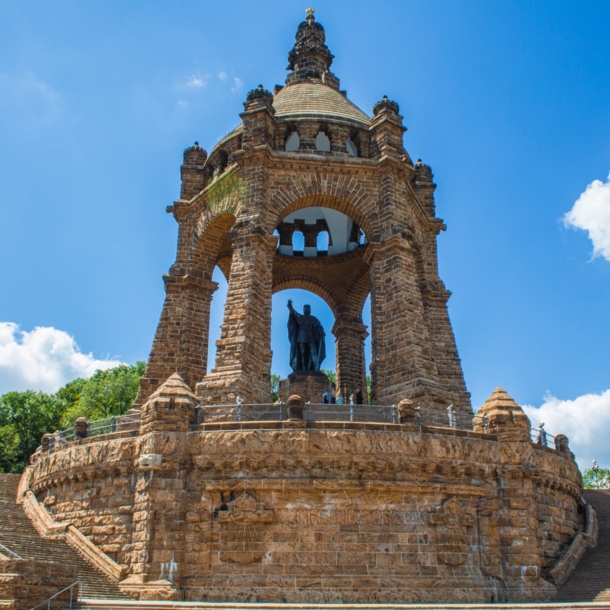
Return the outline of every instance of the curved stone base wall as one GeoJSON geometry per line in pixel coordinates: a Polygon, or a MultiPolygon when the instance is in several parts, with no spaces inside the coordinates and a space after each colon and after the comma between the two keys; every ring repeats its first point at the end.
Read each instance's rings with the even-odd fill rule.
{"type": "Polygon", "coordinates": [[[173,589],[183,588],[187,599],[213,601],[433,602],[438,601],[469,602],[549,600],[556,588],[544,578],[579,531],[580,474],[571,455],[524,442],[501,443],[496,435],[411,425],[322,423],[306,428],[299,423],[205,424],[180,431],[147,430],[143,421],[138,438],[90,439],[52,453],[40,453],[30,473],[31,488],[57,521],[70,521],[113,559],[130,570],[123,588],[144,599],[148,583],[173,589]]]}

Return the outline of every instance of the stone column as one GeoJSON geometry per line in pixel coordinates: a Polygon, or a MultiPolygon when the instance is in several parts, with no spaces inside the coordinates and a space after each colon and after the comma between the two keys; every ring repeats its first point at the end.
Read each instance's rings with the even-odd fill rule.
{"type": "Polygon", "coordinates": [[[234,402],[238,395],[243,396],[246,402],[270,402],[270,389],[271,351],[270,344],[272,280],[272,260],[277,247],[277,238],[268,235],[259,229],[238,221],[232,233],[233,257],[221,336],[217,343],[216,363],[210,374],[197,387],[197,396],[202,399],[209,398],[218,403],[234,402]]]}
{"type": "Polygon", "coordinates": [[[439,380],[445,391],[449,402],[454,404],[457,410],[470,413],[470,393],[467,391],[456,343],[446,304],[452,292],[446,290],[442,281],[438,279],[434,281],[428,281],[422,289],[425,317],[430,335],[432,348],[438,372],[439,380]]]}
{"type": "Polygon", "coordinates": [[[169,274],[164,276],[166,294],[166,298],[145,372],[141,380],[139,393],[135,405],[141,406],[165,379],[174,373],[178,373],[191,389],[195,389],[196,384],[204,378],[207,372],[207,359],[209,332],[209,321],[212,296],[218,285],[217,283],[191,274],[179,275],[169,274]]]}
{"type": "Polygon", "coordinates": [[[414,399],[421,407],[442,408],[444,400],[439,399],[440,390],[437,380],[437,369],[431,354],[429,332],[425,321],[422,297],[418,284],[418,277],[414,250],[408,239],[396,235],[382,244],[370,244],[366,255],[371,274],[372,361],[371,367],[372,381],[372,402],[380,404],[397,403],[406,398],[414,399]]]}
{"type": "Polygon", "coordinates": [[[364,342],[368,334],[366,327],[361,320],[346,318],[339,316],[331,330],[336,338],[336,356],[337,390],[341,392],[347,404],[350,394],[354,394],[359,387],[362,391],[364,400],[367,403],[365,358],[364,349],[364,342]]]}

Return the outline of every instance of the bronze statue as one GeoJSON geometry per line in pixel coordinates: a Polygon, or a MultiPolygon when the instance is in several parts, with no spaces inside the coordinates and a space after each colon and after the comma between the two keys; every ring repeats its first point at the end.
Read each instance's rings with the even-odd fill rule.
{"type": "Polygon", "coordinates": [[[288,300],[288,307],[290,314],[288,322],[288,332],[290,344],[290,365],[294,372],[307,371],[319,371],[320,367],[326,356],[325,343],[325,332],[319,320],[311,314],[311,305],[304,305],[303,314],[296,312],[292,305],[292,300],[288,300]]]}

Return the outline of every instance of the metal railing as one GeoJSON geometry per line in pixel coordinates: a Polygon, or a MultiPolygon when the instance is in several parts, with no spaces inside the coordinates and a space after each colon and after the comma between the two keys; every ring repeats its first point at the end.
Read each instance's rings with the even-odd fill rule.
{"type": "Polygon", "coordinates": [[[315,422],[321,421],[354,422],[391,423],[395,424],[399,422],[397,409],[395,405],[383,405],[361,404],[363,405],[349,404],[306,403],[304,413],[304,420],[315,422]]]}
{"type": "MultiPolygon", "coordinates": [[[[399,424],[399,413],[396,405],[309,403],[304,404],[303,419],[308,422],[362,422],[399,424]]],[[[284,402],[258,404],[236,403],[220,405],[198,406],[196,413],[196,424],[229,422],[280,421],[287,419],[287,408],[284,402]]],[[[424,409],[416,406],[413,423],[417,425],[472,429],[472,415],[452,410],[424,409]]]]}
{"type": "Polygon", "coordinates": [[[4,545],[0,543],[0,552],[3,554],[8,555],[10,558],[14,559],[23,560],[23,558],[4,545]]]}
{"type": "Polygon", "coordinates": [[[51,610],[51,601],[60,595],[64,593],[69,590],[70,592],[69,610],[72,610],[73,602],[74,587],[80,584],[80,581],[75,581],[75,582],[48,598],[48,599],[33,607],[31,610],[36,610],[46,605],[47,610],[51,610]]]}
{"type": "Polygon", "coordinates": [[[141,419],[140,413],[133,413],[120,416],[113,416],[104,419],[88,422],[87,429],[87,433],[85,437],[78,437],[74,426],[64,430],[53,433],[49,439],[49,453],[59,449],[63,446],[79,438],[90,438],[90,437],[133,430],[134,431],[138,430],[141,419]]]}
{"type": "MultiPolygon", "coordinates": [[[[349,422],[398,424],[401,420],[397,405],[308,403],[304,404],[303,419],[308,422],[349,422]]],[[[237,402],[229,404],[200,405],[196,406],[195,424],[231,422],[273,422],[286,420],[288,416],[286,402],[247,404],[249,403],[237,402]]],[[[53,452],[63,448],[75,440],[116,433],[127,432],[137,433],[141,422],[140,412],[88,422],[86,437],[82,437],[77,434],[74,427],[53,433],[49,438],[48,452],[53,452]]],[[[419,426],[446,427],[459,429],[472,430],[472,414],[455,411],[451,405],[446,410],[415,407],[411,422],[419,426]]]]}
{"type": "Polygon", "coordinates": [[[218,405],[199,405],[196,409],[196,424],[204,423],[235,422],[262,421],[281,421],[285,419],[285,403],[267,403],[247,404],[239,402],[235,403],[218,405]]]}
{"type": "Polygon", "coordinates": [[[544,428],[544,425],[539,428],[531,428],[531,439],[533,443],[559,450],[558,442],[555,436],[547,432],[544,428]]]}
{"type": "Polygon", "coordinates": [[[88,437],[130,430],[134,430],[138,428],[141,421],[141,413],[134,413],[121,416],[114,416],[104,419],[90,422],[88,428],[88,437]]]}

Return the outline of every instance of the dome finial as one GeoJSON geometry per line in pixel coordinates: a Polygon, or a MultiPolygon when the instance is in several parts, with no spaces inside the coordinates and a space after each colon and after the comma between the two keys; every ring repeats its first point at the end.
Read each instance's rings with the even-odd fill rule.
{"type": "Polygon", "coordinates": [[[314,18],[314,9],[310,7],[306,11],[306,19],[299,24],[296,35],[294,45],[288,56],[288,69],[293,73],[288,76],[286,83],[288,85],[303,83],[314,83],[325,84],[339,91],[339,81],[329,70],[334,57],[330,52],[325,42],[325,36],[324,27],[314,18]]]}

